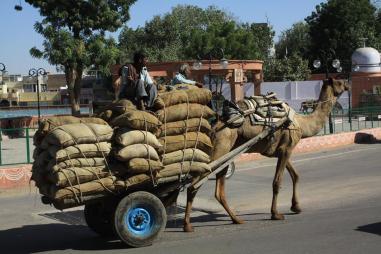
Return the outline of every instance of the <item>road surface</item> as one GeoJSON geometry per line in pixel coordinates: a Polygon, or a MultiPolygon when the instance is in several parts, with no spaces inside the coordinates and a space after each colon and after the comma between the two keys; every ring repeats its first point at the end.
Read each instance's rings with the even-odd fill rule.
{"type": "Polygon", "coordinates": [[[195,229],[195,233],[182,233],[182,219],[184,201],[184,194],[180,197],[177,208],[170,209],[172,214],[166,230],[151,247],[136,249],[127,248],[117,240],[108,240],[100,238],[85,226],[81,210],[77,208],[62,212],[41,204],[34,190],[27,194],[0,194],[0,235],[1,253],[87,253],[97,251],[96,253],[193,253],[346,253],[381,253],[381,144],[355,145],[324,152],[296,155],[292,159],[301,177],[300,197],[303,213],[298,215],[290,214],[291,186],[290,178],[286,174],[279,200],[279,211],[285,213],[286,221],[270,221],[270,213],[272,182],[275,160],[268,159],[252,162],[239,163],[235,175],[227,181],[228,199],[230,204],[247,223],[234,226],[213,197],[214,181],[209,181],[200,191],[196,200],[192,220],[195,229]]]}

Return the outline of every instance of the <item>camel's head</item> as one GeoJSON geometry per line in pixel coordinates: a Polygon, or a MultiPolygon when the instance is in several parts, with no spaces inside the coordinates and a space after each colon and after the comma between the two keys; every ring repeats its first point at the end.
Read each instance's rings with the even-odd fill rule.
{"type": "Polygon", "coordinates": [[[348,91],[349,89],[348,81],[347,80],[339,79],[334,79],[330,78],[326,80],[324,80],[323,86],[331,87],[332,88],[333,94],[335,97],[339,97],[344,91],[348,91]]]}

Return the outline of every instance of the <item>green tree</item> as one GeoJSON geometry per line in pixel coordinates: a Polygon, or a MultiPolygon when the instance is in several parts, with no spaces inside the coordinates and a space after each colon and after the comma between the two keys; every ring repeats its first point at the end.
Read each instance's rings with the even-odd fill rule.
{"type": "Polygon", "coordinates": [[[122,61],[130,60],[129,58],[135,50],[144,48],[151,61],[170,61],[194,59],[198,55],[202,56],[215,47],[220,47],[224,49],[226,57],[230,59],[265,59],[268,53],[268,49],[272,44],[274,33],[271,27],[266,24],[241,24],[230,14],[213,6],[203,9],[197,6],[185,5],[180,5],[173,8],[171,12],[161,16],[156,16],[150,21],[146,23],[144,27],[140,27],[134,30],[128,27],[124,28],[119,37],[119,46],[123,57],[122,61]]]}
{"type": "Polygon", "coordinates": [[[27,3],[38,9],[43,20],[35,23],[35,30],[42,35],[45,39],[43,43],[43,49],[32,48],[30,52],[32,56],[46,59],[51,64],[60,66],[64,69],[72,107],[72,114],[76,115],[80,114],[79,104],[82,76],[83,72],[88,68],[96,68],[108,73],[108,67],[118,55],[118,51],[114,39],[105,39],[105,32],[108,31],[114,32],[129,20],[129,7],[137,0],[53,0],[49,1],[43,0],[26,0],[27,3]]]}
{"type": "Polygon", "coordinates": [[[377,46],[378,41],[376,29],[376,9],[370,0],[329,0],[325,3],[321,3],[311,15],[306,18],[309,28],[309,33],[311,38],[310,53],[310,63],[317,58],[322,58],[322,55],[333,50],[335,53],[334,57],[338,58],[344,61],[350,60],[351,55],[355,49],[360,46],[361,38],[368,38],[367,43],[368,46],[377,46]]]}
{"type": "Polygon", "coordinates": [[[190,5],[178,5],[172,9],[172,11],[161,16],[159,15],[153,17],[153,19],[147,22],[144,27],[140,27],[135,30],[127,27],[122,30],[119,36],[119,47],[122,53],[122,61],[128,61],[135,50],[144,48],[151,61],[173,61],[187,58],[184,54],[184,46],[188,45],[193,30],[198,29],[205,29],[211,25],[233,20],[232,16],[213,6],[203,9],[199,7],[190,5]]]}
{"type": "Polygon", "coordinates": [[[311,39],[309,33],[309,25],[304,22],[296,22],[291,28],[286,30],[282,32],[280,37],[278,41],[275,45],[276,53],[277,58],[284,58],[291,55],[297,55],[302,57],[308,59],[308,50],[311,43],[311,39]]]}
{"type": "Polygon", "coordinates": [[[309,77],[311,72],[308,66],[308,60],[304,59],[298,55],[294,54],[287,58],[283,58],[279,59],[274,58],[270,59],[264,63],[264,81],[294,81],[307,80],[309,77]]]}

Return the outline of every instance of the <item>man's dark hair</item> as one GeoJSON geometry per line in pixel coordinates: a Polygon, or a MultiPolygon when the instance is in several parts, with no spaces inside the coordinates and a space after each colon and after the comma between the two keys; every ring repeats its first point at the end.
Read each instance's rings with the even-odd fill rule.
{"type": "Polygon", "coordinates": [[[146,56],[143,52],[139,51],[140,52],[135,52],[133,58],[133,60],[135,64],[138,63],[139,63],[139,61],[145,58],[146,58],[146,56]]]}

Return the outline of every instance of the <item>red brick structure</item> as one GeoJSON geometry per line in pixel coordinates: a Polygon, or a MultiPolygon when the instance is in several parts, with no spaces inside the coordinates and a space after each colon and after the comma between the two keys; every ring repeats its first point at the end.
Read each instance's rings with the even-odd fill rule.
{"type": "MultiPolygon", "coordinates": [[[[250,81],[254,83],[254,93],[259,95],[260,85],[263,80],[263,74],[262,70],[263,66],[263,62],[258,60],[229,60],[227,68],[223,68],[220,64],[219,60],[211,60],[211,71],[212,75],[222,75],[231,84],[231,97],[234,102],[244,98],[243,86],[247,81],[248,76],[253,77],[250,81]]],[[[163,77],[169,80],[172,79],[182,64],[187,63],[191,66],[193,65],[194,61],[181,61],[177,62],[172,62],[150,63],[146,65],[152,77],[163,77]]],[[[209,73],[209,60],[204,60],[200,69],[197,70],[192,68],[192,78],[198,82],[203,83],[204,79],[203,77],[209,73]]],[[[112,72],[115,78],[121,65],[116,65],[112,67],[112,72]]]]}

